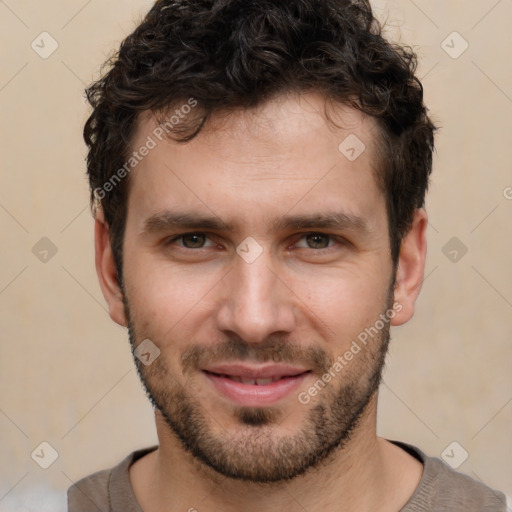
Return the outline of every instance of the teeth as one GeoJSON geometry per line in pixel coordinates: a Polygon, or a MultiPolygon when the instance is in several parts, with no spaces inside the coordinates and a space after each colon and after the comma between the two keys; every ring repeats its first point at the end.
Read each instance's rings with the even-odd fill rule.
{"type": "Polygon", "coordinates": [[[224,377],[228,378],[233,381],[249,385],[267,385],[282,379],[278,376],[269,378],[247,378],[238,376],[224,375],[224,377]]]}
{"type": "Polygon", "coordinates": [[[273,382],[272,378],[263,378],[261,379],[256,379],[256,384],[259,385],[267,385],[273,382]]]}

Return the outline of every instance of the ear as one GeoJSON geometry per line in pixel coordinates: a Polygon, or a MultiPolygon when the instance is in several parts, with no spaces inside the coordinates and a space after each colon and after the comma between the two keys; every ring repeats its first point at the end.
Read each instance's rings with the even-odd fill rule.
{"type": "Polygon", "coordinates": [[[95,218],[95,262],[97,274],[102,292],[108,304],[110,317],[117,323],[122,326],[127,326],[127,321],[124,310],[123,297],[122,291],[119,282],[110,240],[109,229],[104,219],[103,209],[97,208],[95,218]]]}
{"type": "Polygon", "coordinates": [[[411,319],[414,313],[414,306],[423,282],[427,243],[426,242],[426,234],[428,219],[426,211],[422,208],[415,211],[411,229],[402,240],[399,257],[394,294],[394,301],[402,307],[396,307],[396,314],[391,320],[391,324],[396,326],[404,324],[411,319]]]}

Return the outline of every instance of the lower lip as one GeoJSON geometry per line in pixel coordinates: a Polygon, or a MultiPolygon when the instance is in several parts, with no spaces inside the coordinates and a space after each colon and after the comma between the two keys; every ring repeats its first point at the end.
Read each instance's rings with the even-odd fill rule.
{"type": "Polygon", "coordinates": [[[228,378],[207,372],[203,372],[218,391],[226,397],[240,406],[253,407],[269,406],[276,403],[298,389],[302,382],[310,372],[291,377],[287,377],[267,385],[260,385],[246,384],[234,381],[228,378]]]}

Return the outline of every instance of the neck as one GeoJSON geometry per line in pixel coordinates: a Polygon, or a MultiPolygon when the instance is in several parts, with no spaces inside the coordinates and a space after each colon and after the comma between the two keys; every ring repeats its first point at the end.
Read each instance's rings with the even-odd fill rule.
{"type": "Polygon", "coordinates": [[[350,440],[317,467],[290,481],[266,484],[261,484],[226,478],[196,459],[193,455],[185,451],[157,410],[156,415],[157,432],[160,444],[159,449],[132,465],[130,476],[137,499],[145,511],[160,510],[164,511],[185,510],[205,512],[233,512],[241,510],[249,512],[277,512],[285,509],[291,512],[301,512],[305,509],[311,512],[358,511],[378,510],[382,512],[399,510],[413,493],[421,477],[422,465],[399,448],[376,436],[376,412],[377,398],[375,395],[361,418],[350,440]]]}

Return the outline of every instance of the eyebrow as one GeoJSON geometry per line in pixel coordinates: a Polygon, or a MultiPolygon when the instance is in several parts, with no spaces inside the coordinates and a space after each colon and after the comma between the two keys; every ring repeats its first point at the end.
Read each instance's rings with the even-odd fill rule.
{"type": "MultiPolygon", "coordinates": [[[[344,212],[321,212],[307,214],[289,215],[275,219],[269,224],[272,232],[289,229],[317,229],[315,228],[338,230],[346,230],[370,234],[371,230],[367,221],[364,217],[344,212]]],[[[142,233],[156,233],[180,229],[205,230],[232,232],[237,230],[233,223],[224,221],[219,217],[187,212],[171,211],[166,211],[151,215],[144,223],[142,233]]]]}

